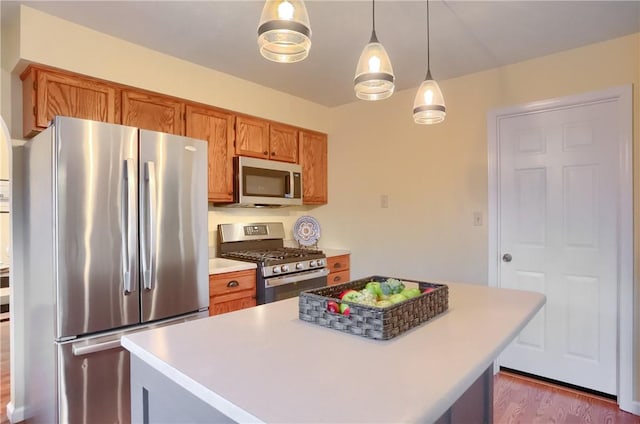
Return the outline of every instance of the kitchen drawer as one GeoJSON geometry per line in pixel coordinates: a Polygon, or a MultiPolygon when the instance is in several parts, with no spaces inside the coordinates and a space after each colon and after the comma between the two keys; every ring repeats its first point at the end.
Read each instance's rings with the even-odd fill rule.
{"type": "Polygon", "coordinates": [[[327,267],[330,273],[347,270],[350,268],[350,255],[346,254],[348,255],[344,255],[329,257],[327,259],[327,267]]]}
{"type": "Polygon", "coordinates": [[[334,285],[344,283],[350,281],[350,272],[349,270],[345,270],[343,271],[333,272],[328,275],[327,278],[327,285],[334,285]]]}
{"type": "Polygon", "coordinates": [[[256,270],[253,269],[212,275],[209,276],[209,296],[215,296],[224,295],[229,293],[233,293],[245,290],[253,290],[255,294],[256,276],[256,270]]]}

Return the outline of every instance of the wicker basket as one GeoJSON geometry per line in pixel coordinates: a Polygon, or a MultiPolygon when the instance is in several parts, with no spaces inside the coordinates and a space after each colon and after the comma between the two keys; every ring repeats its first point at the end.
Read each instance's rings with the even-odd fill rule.
{"type": "Polygon", "coordinates": [[[328,311],[328,301],[342,302],[338,296],[347,289],[360,290],[364,288],[367,282],[374,281],[382,282],[391,277],[373,276],[340,284],[301,292],[299,296],[299,319],[326,327],[369,338],[381,340],[387,340],[397,336],[427,321],[448,309],[448,289],[446,285],[403,279],[398,279],[404,282],[417,283],[421,291],[430,287],[434,290],[391,306],[381,308],[348,302],[350,311],[349,316],[328,311]]]}

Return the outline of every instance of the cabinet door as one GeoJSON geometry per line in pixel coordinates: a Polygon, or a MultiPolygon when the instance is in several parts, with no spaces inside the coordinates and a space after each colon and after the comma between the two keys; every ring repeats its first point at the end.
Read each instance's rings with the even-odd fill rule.
{"type": "Polygon", "coordinates": [[[30,68],[22,74],[23,86],[23,120],[24,124],[23,133],[25,137],[30,137],[48,127],[50,121],[57,115],[113,123],[117,123],[116,104],[117,95],[119,90],[114,86],[94,79],[47,69],[30,68]]]}
{"type": "Polygon", "coordinates": [[[298,163],[298,131],[296,128],[279,124],[271,123],[270,126],[270,140],[269,138],[270,152],[269,159],[281,161],[285,162],[298,163]]]}
{"type": "Polygon", "coordinates": [[[122,90],[122,124],[149,130],[180,135],[184,135],[184,123],[183,119],[184,103],[172,98],[165,96],[130,90],[122,90]]]}
{"type": "Polygon", "coordinates": [[[186,105],[186,136],[208,141],[208,200],[212,202],[219,201],[233,201],[233,179],[234,131],[235,116],[230,113],[211,108],[198,107],[186,105]]]}
{"type": "Polygon", "coordinates": [[[236,117],[236,129],[237,133],[235,155],[254,157],[265,159],[269,159],[269,123],[261,119],[243,116],[236,117]]]}
{"type": "Polygon", "coordinates": [[[327,173],[327,135],[323,134],[301,130],[299,138],[300,159],[303,175],[303,204],[326,204],[328,200],[327,173]]]}

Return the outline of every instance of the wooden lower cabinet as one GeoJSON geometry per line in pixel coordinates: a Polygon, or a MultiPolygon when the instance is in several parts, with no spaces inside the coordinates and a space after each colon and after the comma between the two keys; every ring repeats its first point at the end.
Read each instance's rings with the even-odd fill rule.
{"type": "Polygon", "coordinates": [[[209,316],[216,315],[246,308],[256,306],[256,272],[254,268],[249,270],[210,275],[209,278],[209,291],[210,295],[209,316]]]}
{"type": "Polygon", "coordinates": [[[350,271],[348,270],[344,270],[346,271],[333,272],[328,275],[328,285],[335,285],[344,283],[350,281],[350,271]]]}
{"type": "Polygon", "coordinates": [[[350,281],[350,257],[349,253],[344,255],[334,256],[327,258],[327,268],[329,269],[330,273],[327,278],[327,285],[334,285],[344,283],[350,281]]]}

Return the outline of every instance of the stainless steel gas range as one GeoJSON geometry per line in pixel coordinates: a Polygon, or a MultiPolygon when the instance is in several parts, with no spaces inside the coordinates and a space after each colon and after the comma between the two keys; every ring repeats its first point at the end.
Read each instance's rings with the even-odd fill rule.
{"type": "Polygon", "coordinates": [[[267,222],[267,223],[233,224],[219,224],[218,229],[218,256],[229,259],[253,262],[257,263],[256,295],[258,304],[263,304],[298,296],[301,291],[326,286],[329,271],[326,267],[326,256],[322,251],[313,249],[284,247],[285,231],[282,223],[267,222]]]}

